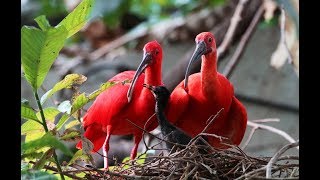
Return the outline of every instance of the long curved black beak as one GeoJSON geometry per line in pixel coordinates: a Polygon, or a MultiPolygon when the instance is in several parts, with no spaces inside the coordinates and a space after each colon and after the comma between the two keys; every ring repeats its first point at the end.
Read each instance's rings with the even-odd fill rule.
{"type": "Polygon", "coordinates": [[[130,102],[132,97],[133,90],[135,86],[136,82],[138,78],[148,65],[150,64],[152,57],[150,53],[145,53],[142,61],[138,67],[135,74],[128,91],[127,94],[128,102],[130,102]]]}
{"type": "Polygon", "coordinates": [[[187,69],[185,75],[184,88],[186,89],[188,85],[188,78],[190,74],[190,68],[191,64],[198,60],[202,58],[200,57],[206,53],[206,45],[204,41],[199,41],[199,43],[198,43],[194,52],[191,58],[187,67],[187,69]]]}

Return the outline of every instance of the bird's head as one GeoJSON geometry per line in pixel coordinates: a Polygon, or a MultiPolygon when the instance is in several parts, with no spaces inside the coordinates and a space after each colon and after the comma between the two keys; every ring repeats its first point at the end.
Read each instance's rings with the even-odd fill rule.
{"type": "Polygon", "coordinates": [[[161,66],[162,62],[162,49],[159,43],[156,40],[146,43],[143,49],[143,57],[141,62],[137,69],[127,94],[128,102],[130,102],[132,97],[133,90],[135,86],[136,82],[138,78],[144,71],[146,69],[152,66],[161,66]]]}
{"type": "Polygon", "coordinates": [[[143,87],[147,88],[151,91],[155,98],[157,103],[159,103],[163,105],[164,106],[166,105],[170,96],[170,93],[168,89],[164,86],[154,86],[146,84],[143,84],[143,87]]]}
{"type": "Polygon", "coordinates": [[[195,39],[196,44],[196,48],[190,60],[186,71],[185,78],[184,88],[187,88],[188,82],[188,78],[190,74],[190,68],[191,64],[192,64],[198,60],[201,59],[202,55],[206,55],[212,53],[216,53],[216,44],[215,39],[212,33],[210,32],[203,32],[199,34],[198,34],[195,39]]]}

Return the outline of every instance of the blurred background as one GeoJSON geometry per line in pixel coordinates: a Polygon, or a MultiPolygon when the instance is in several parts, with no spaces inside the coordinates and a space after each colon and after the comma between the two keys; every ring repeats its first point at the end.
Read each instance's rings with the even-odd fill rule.
{"type": "MultiPolygon", "coordinates": [[[[163,65],[163,80],[166,86],[171,90],[183,79],[187,63],[195,47],[194,39],[197,34],[204,31],[210,31],[214,33],[218,47],[223,44],[219,56],[218,66],[219,72],[226,72],[226,67],[230,67],[230,61],[236,58],[237,62],[228,77],[234,86],[236,95],[244,104],[247,109],[249,120],[255,120],[275,118],[281,121],[269,121],[262,124],[274,127],[287,133],[295,140],[299,139],[299,0],[248,0],[201,0],[120,0],[116,1],[102,0],[96,0],[91,16],[90,22],[77,34],[69,38],[44,82],[42,89],[38,92],[41,96],[68,73],[77,73],[85,75],[88,79],[80,88],[80,92],[91,93],[110,78],[120,72],[127,70],[135,70],[142,59],[142,49],[144,44],[151,40],[156,40],[162,45],[164,54],[163,65]],[[229,28],[235,25],[234,31],[231,35],[230,43],[224,44],[228,39],[229,28]],[[283,7],[285,20],[281,28],[281,7],[283,7]],[[234,15],[237,10],[241,12],[238,17],[234,15]],[[237,23],[231,22],[241,16],[237,23]],[[255,24],[254,18],[258,20],[255,24]],[[240,52],[239,57],[235,56],[240,52]]],[[[21,27],[24,25],[37,26],[33,19],[40,15],[46,15],[52,27],[57,24],[81,1],[77,0],[21,0],[21,27]]],[[[244,151],[249,155],[260,156],[271,156],[288,142],[284,137],[263,129],[257,129],[247,146],[246,142],[253,127],[248,126],[245,137],[240,147],[245,147],[244,151]]],[[[110,146],[109,157],[116,156],[120,162],[124,157],[129,156],[133,142],[131,136],[112,136],[110,146]]],[[[44,106],[57,106],[60,102],[71,99],[72,90],[65,90],[53,96],[44,106]]],[[[21,74],[21,97],[30,101],[31,106],[36,107],[31,88],[21,74]]],[[[102,165],[102,157],[94,154],[96,161],[102,165]]],[[[299,153],[297,149],[292,149],[286,152],[295,155],[299,153]]],[[[192,73],[200,71],[199,63],[192,69],[192,73]]],[[[70,142],[69,147],[75,149],[75,142],[70,142]]],[[[139,152],[144,150],[143,141],[139,147],[139,152]]],[[[86,110],[91,103],[85,106],[86,110]]],[[[150,143],[156,143],[155,139],[150,143]]]]}

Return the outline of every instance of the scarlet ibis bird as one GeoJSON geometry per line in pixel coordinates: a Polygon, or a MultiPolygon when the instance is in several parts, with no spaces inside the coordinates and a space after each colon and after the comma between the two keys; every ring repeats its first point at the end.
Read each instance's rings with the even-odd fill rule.
{"type": "MultiPolygon", "coordinates": [[[[107,89],[98,96],[97,97],[83,118],[83,124],[85,131],[84,136],[94,144],[93,152],[97,152],[103,145],[104,163],[104,168],[108,169],[108,161],[107,156],[109,148],[109,143],[110,135],[124,135],[133,134],[134,138],[134,146],[131,152],[130,158],[132,159],[136,158],[138,145],[141,140],[143,131],[134,125],[136,125],[142,128],[146,127],[147,132],[155,129],[158,125],[156,118],[152,117],[148,122],[148,120],[154,113],[155,100],[151,92],[142,86],[145,83],[153,85],[163,85],[161,76],[162,70],[162,49],[160,45],[157,41],[151,41],[144,46],[144,50],[143,59],[136,71],[127,71],[120,73],[108,80],[110,82],[116,82],[128,80],[132,80],[133,82],[124,84],[119,83],[107,89]]],[[[81,141],[77,144],[77,148],[82,149],[82,143],[81,141]]]]}
{"type": "MultiPolygon", "coordinates": [[[[170,95],[170,93],[168,89],[164,86],[153,86],[146,84],[142,85],[149,89],[153,94],[155,98],[156,103],[155,106],[155,111],[157,116],[158,122],[159,126],[160,124],[161,131],[164,137],[167,137],[167,140],[170,142],[186,145],[190,142],[191,138],[190,136],[189,136],[184,132],[172,125],[167,119],[164,113],[165,108],[168,102],[170,95]]],[[[166,146],[170,149],[172,149],[173,145],[172,143],[166,143],[166,146]]]]}
{"type": "Polygon", "coordinates": [[[166,112],[167,118],[175,125],[193,137],[202,132],[206,126],[210,116],[215,115],[223,108],[223,110],[212,123],[207,130],[206,133],[213,134],[227,138],[228,141],[221,142],[221,138],[217,138],[212,136],[207,136],[209,144],[214,147],[224,149],[230,147],[224,144],[225,143],[239,145],[245,133],[247,121],[247,115],[246,110],[242,103],[234,96],[234,90],[233,86],[229,80],[217,71],[217,52],[215,39],[212,33],[208,32],[202,32],[196,36],[195,40],[196,44],[196,48],[189,62],[185,75],[185,80],[180,83],[172,92],[166,112]],[[189,70],[192,63],[202,58],[201,72],[190,75],[189,70]]]}

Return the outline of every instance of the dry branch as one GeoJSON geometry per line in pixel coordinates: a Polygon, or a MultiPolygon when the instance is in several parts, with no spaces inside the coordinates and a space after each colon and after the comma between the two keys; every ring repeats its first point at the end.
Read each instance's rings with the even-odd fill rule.
{"type": "Polygon", "coordinates": [[[264,9],[263,5],[261,5],[250,24],[246,31],[242,36],[239,44],[235,52],[225,67],[223,71],[223,75],[225,75],[229,79],[235,67],[239,61],[242,54],[243,54],[244,50],[247,45],[248,41],[252,35],[254,30],[258,23],[264,11],[264,9]]]}
{"type": "MultiPolygon", "coordinates": [[[[266,125],[255,123],[251,121],[249,121],[248,120],[247,125],[250,126],[255,129],[262,129],[267,130],[271,132],[279,135],[283,137],[291,143],[297,142],[290,136],[290,135],[283,131],[273,127],[266,125]]],[[[296,148],[299,149],[298,145],[296,148]]]]}
{"type": "Polygon", "coordinates": [[[272,166],[284,152],[291,148],[299,146],[299,140],[296,141],[296,142],[289,144],[280,149],[275,155],[271,158],[266,167],[266,178],[271,178],[271,172],[272,166]]]}

